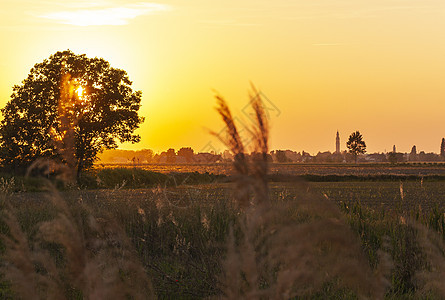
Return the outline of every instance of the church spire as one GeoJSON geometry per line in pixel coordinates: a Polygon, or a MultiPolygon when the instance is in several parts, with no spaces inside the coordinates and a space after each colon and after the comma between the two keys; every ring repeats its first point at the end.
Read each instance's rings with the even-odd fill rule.
{"type": "Polygon", "coordinates": [[[340,153],[340,139],[338,130],[337,129],[336,140],[336,152],[334,153],[340,153]]]}

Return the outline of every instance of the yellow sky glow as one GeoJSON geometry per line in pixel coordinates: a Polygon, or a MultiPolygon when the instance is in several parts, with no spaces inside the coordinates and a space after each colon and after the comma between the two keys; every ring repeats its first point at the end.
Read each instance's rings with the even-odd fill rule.
{"type": "Polygon", "coordinates": [[[360,129],[368,146],[368,152],[390,151],[395,143],[398,151],[409,152],[414,144],[419,151],[438,152],[441,140],[445,135],[444,117],[445,109],[445,55],[445,2],[437,0],[376,0],[372,1],[330,0],[311,1],[301,0],[249,0],[239,1],[175,0],[147,2],[116,0],[45,1],[3,0],[0,15],[0,107],[4,106],[12,92],[12,86],[21,82],[27,75],[32,66],[58,51],[67,49],[92,57],[103,57],[113,66],[127,71],[135,89],[143,92],[141,114],[147,118],[138,131],[143,140],[137,145],[123,144],[124,149],[152,148],[156,151],[191,146],[197,151],[211,149],[219,150],[223,147],[208,132],[221,130],[224,126],[215,111],[215,90],[228,100],[236,117],[249,127],[250,121],[245,111],[248,100],[249,82],[253,82],[277,110],[270,114],[272,149],[291,149],[313,153],[335,149],[335,132],[339,129],[343,150],[348,134],[360,129]]]}
{"type": "Polygon", "coordinates": [[[129,20],[133,19],[139,16],[145,15],[161,11],[168,10],[168,6],[155,3],[146,3],[142,2],[123,6],[114,6],[102,8],[101,7],[84,9],[75,9],[52,12],[51,13],[39,15],[39,17],[51,20],[64,24],[79,26],[93,26],[116,25],[124,25],[128,24],[129,20]]]}

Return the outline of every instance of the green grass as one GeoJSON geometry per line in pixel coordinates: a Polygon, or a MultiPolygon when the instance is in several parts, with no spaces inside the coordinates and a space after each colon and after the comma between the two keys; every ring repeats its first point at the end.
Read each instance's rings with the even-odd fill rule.
{"type": "Polygon", "coordinates": [[[227,181],[227,176],[206,173],[193,172],[179,173],[171,172],[166,174],[137,168],[104,168],[96,170],[91,170],[83,173],[80,179],[79,186],[66,186],[61,181],[54,178],[14,176],[9,174],[0,174],[0,191],[4,193],[33,192],[39,192],[46,191],[46,180],[49,179],[58,189],[63,190],[77,189],[78,187],[82,189],[121,189],[152,188],[157,186],[166,187],[185,185],[191,185],[204,184],[227,181]]]}
{"type": "Polygon", "coordinates": [[[191,172],[183,173],[176,173],[172,172],[167,174],[150,171],[138,168],[105,168],[85,174],[83,178],[88,178],[85,182],[85,188],[123,188],[127,189],[132,188],[149,188],[159,186],[165,187],[183,185],[191,185],[212,183],[222,180],[227,177],[224,175],[217,175],[206,173],[191,172]]]}

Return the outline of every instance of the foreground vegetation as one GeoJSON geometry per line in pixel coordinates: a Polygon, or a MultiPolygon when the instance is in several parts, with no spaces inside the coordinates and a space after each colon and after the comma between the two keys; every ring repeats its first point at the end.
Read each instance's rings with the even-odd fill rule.
{"type": "Polygon", "coordinates": [[[401,201],[411,201],[410,194],[414,187],[404,187],[404,200],[400,196],[400,183],[376,183],[392,203],[391,209],[379,209],[377,204],[366,201],[366,193],[358,193],[356,189],[369,190],[369,183],[350,183],[334,189],[334,184],[298,183],[271,186],[270,196],[273,212],[263,212],[263,220],[255,220],[250,226],[262,228],[263,232],[251,232],[244,222],[247,212],[230,202],[231,188],[226,185],[208,185],[204,186],[137,190],[114,189],[91,191],[75,191],[6,195],[2,197],[3,268],[5,276],[1,291],[2,298],[21,296],[27,298],[23,291],[39,291],[41,298],[60,295],[69,299],[90,298],[100,292],[104,296],[116,293],[115,288],[135,298],[203,298],[211,296],[259,295],[272,296],[279,292],[275,286],[284,267],[292,283],[287,290],[288,295],[315,298],[339,298],[372,297],[376,285],[387,298],[443,298],[443,241],[445,237],[444,209],[438,204],[423,209],[423,203],[431,205],[432,199],[406,210],[401,201]],[[284,258],[272,254],[278,250],[292,265],[281,265],[279,261],[284,258]],[[248,262],[250,251],[255,251],[258,262],[248,262]],[[230,281],[237,271],[243,275],[238,283],[230,281]],[[342,192],[341,202],[335,194],[342,192]],[[252,280],[257,281],[254,286],[248,284],[252,280]],[[106,270],[112,265],[115,270],[106,270]]]}
{"type": "Polygon", "coordinates": [[[206,173],[190,172],[184,173],[172,172],[167,174],[149,171],[137,168],[109,168],[105,169],[93,170],[84,173],[81,177],[78,185],[67,184],[62,180],[58,179],[57,175],[53,175],[42,177],[13,176],[9,174],[0,174],[0,191],[7,192],[41,192],[46,190],[48,181],[60,190],[87,189],[122,189],[151,188],[159,186],[166,187],[176,186],[185,184],[190,185],[203,184],[228,181],[227,176],[206,173]]]}

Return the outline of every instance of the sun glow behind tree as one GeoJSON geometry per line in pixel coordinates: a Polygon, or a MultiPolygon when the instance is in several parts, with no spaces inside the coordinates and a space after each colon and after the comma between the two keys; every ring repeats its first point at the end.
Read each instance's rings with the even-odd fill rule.
{"type": "Polygon", "coordinates": [[[84,91],[84,88],[81,86],[77,87],[77,88],[75,92],[76,92],[78,98],[81,99],[83,95],[84,91]]]}
{"type": "Polygon", "coordinates": [[[97,58],[90,59],[83,55],[76,55],[70,51],[58,52],[41,63],[36,64],[22,84],[14,87],[14,93],[2,113],[4,117],[0,126],[0,151],[3,166],[18,171],[26,170],[37,158],[59,159],[75,171],[78,179],[82,170],[91,166],[103,149],[112,149],[117,147],[117,142],[139,142],[140,136],[133,133],[145,119],[138,115],[142,93],[132,90],[130,81],[125,71],[113,68],[105,60],[97,58]]]}

